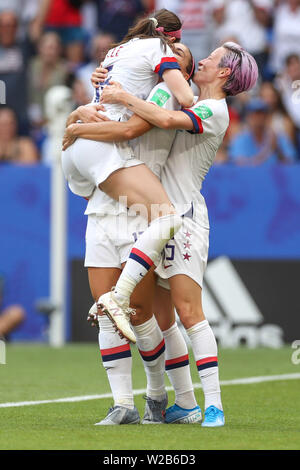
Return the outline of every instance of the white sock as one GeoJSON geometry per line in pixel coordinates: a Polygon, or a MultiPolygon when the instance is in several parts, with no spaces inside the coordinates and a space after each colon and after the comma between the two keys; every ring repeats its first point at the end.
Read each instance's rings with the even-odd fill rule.
{"type": "Polygon", "coordinates": [[[132,361],[131,352],[129,344],[116,333],[110,320],[105,316],[98,316],[100,329],[99,336],[99,344],[104,368],[106,369],[107,374],[114,401],[114,406],[118,405],[133,409],[134,403],[132,385],[132,361]]]}
{"type": "Polygon", "coordinates": [[[179,406],[186,409],[191,409],[197,406],[197,403],[194,394],[193,386],[190,371],[187,345],[179,328],[176,322],[167,330],[163,331],[163,335],[165,340],[165,345],[166,349],[165,353],[166,357],[165,366],[167,374],[175,392],[175,403],[179,406]]]}
{"type": "Polygon", "coordinates": [[[180,228],[182,224],[182,218],[176,214],[170,214],[165,216],[155,219],[141,235],[135,243],[119,279],[115,287],[114,295],[119,302],[127,304],[134,289],[147,273],[153,265],[157,265],[163,249],[166,244],[180,228]]]}
{"type": "Polygon", "coordinates": [[[165,361],[165,354],[164,356],[165,346],[163,336],[155,317],[153,316],[143,324],[133,327],[137,340],[137,346],[143,361],[144,366],[147,379],[147,396],[158,401],[162,400],[166,395],[164,375],[165,371],[164,367],[165,361]]]}
{"type": "Polygon", "coordinates": [[[218,362],[218,353],[216,340],[213,332],[207,320],[201,322],[186,330],[191,342],[192,348],[203,390],[205,399],[205,409],[212,405],[213,405],[222,410],[221,394],[219,381],[218,362]]]}

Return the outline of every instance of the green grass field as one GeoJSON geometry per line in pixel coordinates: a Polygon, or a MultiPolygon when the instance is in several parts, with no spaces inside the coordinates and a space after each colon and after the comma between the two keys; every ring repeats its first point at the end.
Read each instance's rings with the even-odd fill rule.
{"type": "MultiPolygon", "coordinates": [[[[300,449],[300,380],[275,380],[249,384],[229,384],[225,381],[250,377],[300,373],[300,365],[293,365],[291,361],[292,349],[288,347],[279,350],[257,349],[219,350],[220,375],[226,424],[223,428],[207,429],[198,424],[190,425],[176,425],[144,426],[140,425],[124,426],[94,427],[94,423],[104,417],[112,403],[111,397],[68,403],[54,403],[25,406],[0,408],[0,449],[13,450],[19,449],[48,450],[117,450],[200,450],[204,449],[257,450],[270,449],[285,450],[300,449]]],[[[7,348],[7,365],[0,365],[0,403],[58,399],[68,397],[104,394],[110,391],[97,346],[72,344],[60,349],[54,349],[41,345],[19,345],[9,344],[7,348]]],[[[145,375],[137,350],[133,348],[133,379],[134,389],[145,389],[145,375]]],[[[144,401],[141,393],[135,397],[135,402],[142,416],[144,407],[144,401]]],[[[192,374],[194,383],[199,383],[196,367],[191,359],[192,374]]],[[[196,394],[200,406],[203,407],[202,389],[198,387],[196,394]]],[[[173,404],[174,394],[169,391],[169,403],[173,404]]]]}

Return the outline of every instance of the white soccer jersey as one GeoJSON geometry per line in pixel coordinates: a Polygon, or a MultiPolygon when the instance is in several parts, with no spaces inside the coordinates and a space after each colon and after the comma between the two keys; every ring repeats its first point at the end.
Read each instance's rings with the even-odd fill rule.
{"type": "MultiPolygon", "coordinates": [[[[156,38],[143,39],[135,38],[126,43],[112,49],[108,52],[102,66],[108,69],[108,76],[105,82],[95,92],[94,102],[99,101],[103,89],[111,80],[119,82],[126,91],[142,99],[146,99],[153,88],[157,83],[159,77],[162,77],[163,73],[166,69],[180,69],[177,60],[169,46],[164,47],[160,39],[156,38]]],[[[108,115],[114,120],[127,119],[131,114],[126,107],[119,104],[105,104],[108,115]]]]}
{"type": "Polygon", "coordinates": [[[159,284],[168,289],[166,280],[175,275],[187,275],[202,287],[204,274],[208,257],[209,237],[209,222],[206,204],[204,199],[200,192],[203,181],[212,163],[223,138],[229,123],[229,119],[226,101],[209,99],[196,102],[194,106],[183,111],[187,113],[194,123],[194,133],[179,131],[176,136],[171,152],[162,173],[161,181],[171,200],[176,207],[178,212],[185,215],[182,228],[166,246],[160,263],[156,270],[159,277],[159,284]]]}
{"type": "Polygon", "coordinates": [[[162,171],[161,181],[170,199],[177,208],[179,213],[185,212],[185,208],[189,207],[191,202],[198,203],[205,206],[203,197],[200,193],[203,181],[214,160],[218,149],[222,142],[229,124],[229,115],[226,100],[207,99],[196,102],[192,107],[182,110],[192,119],[194,126],[194,132],[182,131],[178,131],[174,141],[170,155],[162,171]]]}
{"type": "MultiPolygon", "coordinates": [[[[176,130],[166,130],[154,127],[151,130],[135,140],[132,144],[135,156],[144,162],[158,178],[161,178],[161,173],[169,155],[176,134],[176,130]]],[[[155,104],[167,110],[180,110],[181,106],[180,105],[165,83],[161,82],[152,90],[147,100],[147,101],[155,104]]]]}
{"type": "MultiPolygon", "coordinates": [[[[135,158],[139,159],[145,163],[155,175],[161,178],[161,173],[169,155],[176,134],[176,130],[166,130],[155,127],[148,132],[136,139],[130,142],[134,153],[135,158]]],[[[97,188],[88,203],[85,214],[119,214],[126,211],[126,208],[115,201],[97,188]]],[[[147,99],[147,101],[166,109],[171,110],[180,110],[180,105],[168,88],[164,81],[154,87],[147,99]]]]}

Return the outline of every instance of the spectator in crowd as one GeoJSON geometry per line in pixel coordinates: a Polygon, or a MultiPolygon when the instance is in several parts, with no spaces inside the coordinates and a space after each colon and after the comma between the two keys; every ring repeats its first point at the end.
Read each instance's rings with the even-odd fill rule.
{"type": "Polygon", "coordinates": [[[62,50],[60,38],[56,32],[48,32],[43,34],[39,40],[37,50],[37,54],[30,62],[28,70],[28,84],[29,110],[31,122],[35,127],[39,127],[43,126],[45,122],[44,107],[44,100],[45,94],[52,86],[64,84],[68,75],[68,70],[66,62],[62,57],[62,50]]]}
{"type": "Polygon", "coordinates": [[[6,104],[14,109],[18,117],[20,134],[28,134],[29,130],[29,126],[27,112],[26,75],[26,67],[29,54],[28,44],[25,41],[19,42],[17,38],[18,30],[18,18],[15,12],[11,11],[2,11],[0,14],[0,80],[5,83],[6,100],[6,104]]]}
{"type": "Polygon", "coordinates": [[[228,128],[221,145],[215,157],[214,164],[223,164],[228,162],[228,147],[230,143],[241,130],[242,122],[241,117],[237,110],[232,106],[228,103],[229,120],[230,119],[228,128]]]}
{"type": "Polygon", "coordinates": [[[115,1],[107,0],[95,0],[98,11],[98,27],[101,32],[112,34],[116,37],[117,42],[121,41],[126,34],[128,30],[134,23],[139,16],[144,14],[146,10],[142,0],[113,0],[115,1]]]}
{"type": "Polygon", "coordinates": [[[292,120],[288,114],[282,100],[280,93],[271,81],[262,82],[259,92],[260,97],[266,102],[269,108],[270,118],[270,124],[273,130],[277,134],[283,133],[288,136],[290,140],[296,144],[296,130],[294,124],[292,120]]]}
{"type": "Polygon", "coordinates": [[[64,49],[66,58],[72,70],[81,65],[84,60],[84,43],[85,39],[82,24],[82,17],[80,9],[85,0],[40,0],[39,10],[31,27],[31,33],[32,37],[38,40],[44,31],[56,32],[60,36],[64,49]]]}
{"type": "Polygon", "coordinates": [[[298,149],[300,152],[300,55],[292,54],[286,58],[286,65],[284,70],[282,74],[277,76],[275,83],[278,88],[280,92],[283,103],[289,115],[293,122],[296,129],[296,136],[298,149]]]}
{"type": "Polygon", "coordinates": [[[106,33],[102,34],[97,34],[92,40],[90,52],[91,61],[81,68],[75,73],[77,81],[81,83],[81,85],[84,89],[89,101],[91,101],[93,97],[94,89],[91,83],[91,76],[95,69],[104,59],[107,52],[112,44],[116,42],[116,38],[111,34],[106,33]]]}
{"type": "Polygon", "coordinates": [[[69,79],[66,84],[66,85],[70,87],[72,91],[72,100],[74,104],[74,109],[78,108],[77,107],[89,104],[91,101],[91,96],[88,89],[87,89],[82,81],[78,79],[74,75],[70,75],[69,79]]]}
{"type": "Polygon", "coordinates": [[[238,134],[236,136],[229,145],[229,160],[233,163],[243,166],[255,166],[265,164],[271,164],[276,162],[285,163],[292,163],[296,161],[297,155],[295,147],[287,135],[283,132],[276,134],[270,125],[270,111],[268,105],[259,98],[253,100],[247,105],[246,112],[246,128],[238,134]]]}
{"type": "Polygon", "coordinates": [[[22,136],[18,135],[18,129],[16,116],[14,111],[7,107],[0,107],[0,163],[29,164],[37,163],[39,159],[38,151],[34,143],[30,137],[22,136]]]}
{"type": "Polygon", "coordinates": [[[29,32],[30,26],[36,17],[38,11],[39,5],[39,0],[0,0],[0,11],[6,11],[4,10],[14,11],[18,17],[19,21],[19,29],[18,34],[21,39],[27,36],[29,32]]]}
{"type": "Polygon", "coordinates": [[[274,73],[275,74],[279,73],[285,65],[286,60],[289,55],[294,54],[300,55],[300,0],[283,0],[275,10],[274,15],[273,38],[272,43],[271,67],[274,73]]]}
{"type": "Polygon", "coordinates": [[[215,47],[217,47],[231,37],[235,37],[237,42],[255,57],[256,61],[261,72],[263,71],[268,59],[268,44],[267,29],[270,23],[273,1],[269,0],[212,0],[214,21],[215,19],[214,36],[215,47]]]}

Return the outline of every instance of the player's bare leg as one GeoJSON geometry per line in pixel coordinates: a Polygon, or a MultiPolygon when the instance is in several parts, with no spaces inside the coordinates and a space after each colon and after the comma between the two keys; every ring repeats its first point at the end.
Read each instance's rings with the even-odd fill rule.
{"type": "MultiPolygon", "coordinates": [[[[162,250],[167,243],[181,227],[182,220],[175,210],[158,179],[145,165],[140,165],[127,169],[122,169],[115,172],[100,186],[108,195],[117,200],[126,193],[127,198],[126,203],[129,207],[134,207],[147,220],[151,222],[135,243],[120,277],[113,292],[108,292],[98,300],[98,304],[116,323],[119,330],[126,336],[128,328],[126,315],[121,315],[129,307],[130,297],[136,286],[152,267],[158,263],[162,250]]],[[[128,337],[134,343],[134,338],[128,337]]]]}
{"type": "Polygon", "coordinates": [[[0,336],[6,336],[24,321],[26,314],[22,306],[16,305],[12,305],[2,310],[0,317],[0,336]]]}

